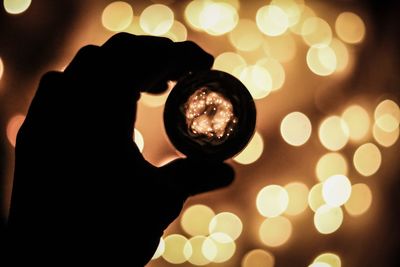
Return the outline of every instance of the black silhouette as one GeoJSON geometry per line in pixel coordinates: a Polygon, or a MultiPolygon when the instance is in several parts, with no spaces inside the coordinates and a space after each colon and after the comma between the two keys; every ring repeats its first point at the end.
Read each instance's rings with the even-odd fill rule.
{"type": "Polygon", "coordinates": [[[64,262],[112,262],[112,266],[143,266],[150,260],[166,227],[179,215],[184,202],[189,196],[226,186],[232,182],[234,175],[233,169],[224,163],[184,159],[177,160],[161,168],[156,168],[146,161],[132,140],[132,136],[136,113],[136,104],[142,89],[155,93],[166,89],[166,80],[175,80],[190,71],[210,69],[214,58],[191,41],[175,43],[168,39],[159,37],[136,36],[121,32],[112,37],[102,46],[86,46],[80,50],[64,72],[51,72],[44,75],[31,105],[25,121],[18,134],[16,150],[16,165],[8,229],[10,255],[17,255],[16,260],[28,260],[29,264],[50,262],[56,266],[64,262]]]}

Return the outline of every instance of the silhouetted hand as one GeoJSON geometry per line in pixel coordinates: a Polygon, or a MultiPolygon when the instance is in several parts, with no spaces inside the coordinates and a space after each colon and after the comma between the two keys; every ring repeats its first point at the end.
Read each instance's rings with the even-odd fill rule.
{"type": "Polygon", "coordinates": [[[143,158],[132,138],[136,113],[136,103],[140,96],[140,91],[160,92],[166,89],[167,81],[176,79],[189,72],[212,67],[213,58],[192,42],[174,43],[167,38],[137,36],[121,33],[112,37],[103,46],[87,46],[81,49],[63,73],[51,72],[43,76],[26,118],[17,137],[15,174],[9,222],[11,237],[10,247],[23,258],[29,257],[30,264],[35,261],[44,262],[54,257],[61,262],[72,260],[102,262],[111,260],[115,263],[122,262],[128,266],[143,266],[150,260],[166,227],[178,216],[185,200],[189,196],[222,187],[231,183],[234,175],[232,168],[223,163],[201,162],[188,159],[180,159],[160,168],[154,167],[143,158]]]}

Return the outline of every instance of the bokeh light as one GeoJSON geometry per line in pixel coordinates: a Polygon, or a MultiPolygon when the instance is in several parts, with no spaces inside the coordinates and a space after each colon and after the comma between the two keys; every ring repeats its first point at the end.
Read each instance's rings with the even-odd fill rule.
{"type": "Polygon", "coordinates": [[[209,264],[211,261],[205,257],[204,253],[203,252],[203,248],[204,244],[207,239],[207,237],[203,236],[195,236],[190,239],[189,242],[192,249],[192,253],[188,260],[191,264],[198,266],[203,266],[209,264]]]}
{"type": "Polygon", "coordinates": [[[349,136],[350,140],[358,141],[362,139],[367,135],[370,128],[370,119],[368,114],[366,110],[362,107],[358,105],[351,105],[343,112],[342,117],[348,127],[349,131],[349,136]]]}
{"type": "Polygon", "coordinates": [[[140,25],[144,32],[148,33],[147,34],[159,36],[164,34],[168,32],[171,28],[174,22],[174,14],[172,10],[168,7],[164,5],[160,4],[155,4],[149,6],[144,9],[140,16],[140,25]]]}
{"type": "Polygon", "coordinates": [[[270,4],[277,6],[282,9],[288,18],[289,26],[291,26],[296,25],[299,21],[304,8],[304,1],[302,0],[272,0],[270,4]]]}
{"type": "Polygon", "coordinates": [[[366,143],[357,148],[357,149],[354,154],[353,158],[353,162],[355,167],[358,172],[364,176],[370,176],[377,172],[381,164],[382,159],[380,151],[378,147],[372,143],[366,143]]]}
{"type": "Polygon", "coordinates": [[[239,74],[239,78],[249,91],[254,99],[261,99],[267,96],[271,92],[272,88],[272,79],[268,71],[263,67],[259,65],[251,65],[244,68],[239,74]]]}
{"type": "Polygon", "coordinates": [[[242,260],[241,267],[273,267],[275,262],[275,260],[274,256],[270,253],[264,250],[260,249],[255,249],[246,253],[242,260]]]}
{"type": "Polygon", "coordinates": [[[232,6],[226,3],[209,3],[204,6],[199,15],[199,20],[201,28],[209,34],[212,35],[222,35],[231,31],[235,28],[238,23],[239,18],[236,9],[232,6]]]}
{"type": "Polygon", "coordinates": [[[31,4],[32,1],[30,0],[4,0],[3,3],[5,9],[7,13],[12,14],[18,14],[22,13],[28,9],[31,4]]]}
{"type": "Polygon", "coordinates": [[[205,257],[211,261],[216,263],[220,263],[228,261],[234,254],[236,250],[236,245],[230,236],[224,233],[218,232],[219,233],[214,233],[207,237],[208,238],[204,241],[203,248],[203,253],[205,257]]]}
{"type": "Polygon", "coordinates": [[[159,244],[152,258],[152,260],[159,258],[164,253],[165,249],[165,243],[163,238],[161,236],[159,244]]]}
{"type": "Polygon", "coordinates": [[[364,38],[366,30],[365,25],[363,21],[357,14],[350,12],[342,12],[337,18],[335,24],[335,29],[338,36],[344,41],[351,44],[355,44],[361,42],[364,38]]]}
{"type": "Polygon", "coordinates": [[[324,45],[319,45],[315,46],[311,46],[308,50],[306,60],[307,60],[307,64],[310,70],[314,73],[320,76],[327,76],[332,74],[336,71],[337,65],[337,59],[336,55],[334,51],[330,46],[324,45]]]}
{"type": "Polygon", "coordinates": [[[315,212],[319,209],[318,208],[325,204],[326,204],[323,198],[322,193],[323,184],[321,183],[317,183],[319,184],[314,185],[311,189],[308,196],[308,203],[310,208],[315,212]]]}
{"type": "Polygon", "coordinates": [[[143,153],[144,145],[144,140],[143,136],[140,131],[135,128],[134,131],[134,141],[139,149],[141,153],[142,151],[143,153]]]}
{"type": "Polygon", "coordinates": [[[329,205],[325,204],[318,208],[314,215],[314,224],[319,233],[326,234],[330,234],[336,231],[341,225],[343,221],[343,212],[341,208],[342,207],[333,207],[329,205]]]}
{"type": "Polygon", "coordinates": [[[311,123],[307,116],[300,112],[292,112],[284,117],[281,123],[280,127],[280,131],[283,138],[287,143],[293,146],[301,146],[307,142],[311,135],[312,128],[311,123]]]}
{"type": "Polygon", "coordinates": [[[323,182],[322,195],[325,202],[331,206],[338,207],[342,205],[347,202],[350,197],[352,188],[350,180],[346,176],[342,175],[333,175],[327,179],[323,182]]]}
{"type": "Polygon", "coordinates": [[[284,187],[288,194],[289,198],[288,206],[285,212],[285,214],[292,215],[297,215],[304,211],[307,207],[308,201],[309,188],[305,184],[298,182],[293,182],[288,184],[284,187]]]}
{"type": "Polygon", "coordinates": [[[366,184],[362,183],[357,183],[359,184],[354,184],[352,187],[352,193],[349,199],[345,204],[345,208],[348,213],[353,216],[358,216],[364,214],[370,207],[372,203],[372,193],[370,188],[366,184]]]}
{"type": "Polygon", "coordinates": [[[240,74],[240,73],[246,66],[246,62],[244,58],[238,54],[233,52],[224,52],[216,57],[214,61],[213,69],[224,71],[230,74],[239,78],[240,74]]]}
{"type": "Polygon", "coordinates": [[[242,222],[238,216],[230,212],[223,212],[218,214],[213,217],[209,224],[209,230],[210,234],[217,233],[219,232],[224,233],[228,235],[233,239],[231,240],[236,240],[240,235],[242,231],[243,227],[243,226],[242,222]]]}
{"type": "Polygon", "coordinates": [[[382,146],[387,147],[389,147],[396,143],[396,142],[399,138],[399,134],[400,130],[398,126],[394,131],[390,132],[387,132],[383,130],[375,123],[374,122],[373,131],[373,136],[377,143],[378,143],[382,146]]]}
{"type": "Polygon", "coordinates": [[[262,7],[257,11],[256,18],[257,25],[260,30],[265,34],[269,36],[277,36],[282,34],[288,29],[289,25],[289,19],[287,15],[279,6],[271,5],[266,6],[262,7]]]}
{"type": "Polygon", "coordinates": [[[237,25],[229,34],[229,40],[233,46],[237,49],[241,51],[251,51],[256,49],[260,47],[262,43],[263,39],[262,33],[259,31],[255,22],[251,20],[247,19],[240,19],[237,25]]]}
{"type": "Polygon", "coordinates": [[[214,211],[209,207],[205,205],[200,204],[196,204],[191,206],[184,211],[180,221],[183,230],[188,234],[192,236],[203,235],[209,235],[209,225],[211,221],[215,215],[214,211]]]}
{"type": "Polygon", "coordinates": [[[280,246],[284,244],[288,241],[292,234],[292,224],[289,219],[281,216],[277,216],[279,217],[268,218],[264,220],[259,229],[259,236],[262,243],[268,246],[272,247],[276,247],[280,246]]]}
{"type": "Polygon", "coordinates": [[[317,17],[310,17],[305,20],[302,26],[301,34],[305,43],[310,46],[317,46],[325,45],[325,46],[329,45],[332,39],[332,32],[331,28],[327,22],[321,18],[317,17]]]}
{"type": "Polygon", "coordinates": [[[316,262],[311,264],[307,267],[331,267],[330,264],[329,264],[322,262],[316,262]]]}
{"type": "Polygon", "coordinates": [[[7,129],[6,134],[7,132],[7,138],[10,144],[14,147],[15,147],[16,143],[17,134],[25,119],[25,116],[21,114],[16,114],[18,115],[15,115],[9,120],[7,125],[7,129]]]}
{"type": "Polygon", "coordinates": [[[336,67],[335,71],[337,72],[341,72],[346,70],[349,65],[350,61],[350,56],[349,51],[347,47],[344,43],[339,40],[335,38],[333,38],[329,46],[331,47],[331,48],[334,52],[336,56],[336,67]]]}
{"type": "Polygon", "coordinates": [[[276,60],[272,58],[264,58],[257,61],[256,65],[260,66],[268,71],[268,73],[270,76],[272,84],[271,85],[271,90],[274,91],[278,90],[283,86],[285,79],[285,71],[281,64],[276,60]]]}
{"type": "Polygon", "coordinates": [[[265,53],[268,57],[273,58],[283,63],[288,62],[294,59],[296,55],[297,51],[297,46],[295,41],[291,34],[286,33],[276,37],[264,37],[264,41],[262,47],[265,53]]]}
{"type": "Polygon", "coordinates": [[[375,123],[383,130],[387,132],[392,132],[397,128],[399,127],[400,119],[400,109],[397,103],[392,100],[388,99],[385,99],[377,105],[377,106],[374,113],[375,123]]]}
{"type": "Polygon", "coordinates": [[[115,1],[106,6],[102,13],[102,18],[101,16],[103,26],[108,30],[117,32],[125,29],[132,23],[133,15],[133,10],[130,4],[126,2],[120,1],[115,1]]]}
{"type": "Polygon", "coordinates": [[[316,167],[316,175],[319,181],[323,182],[325,180],[333,175],[335,175],[339,174],[346,175],[348,174],[348,166],[347,162],[345,158],[342,154],[335,152],[331,152],[322,156],[318,161],[316,167]]]}
{"type": "Polygon", "coordinates": [[[339,256],[333,253],[324,253],[319,255],[314,259],[314,263],[324,263],[329,264],[330,267],[341,267],[341,260],[339,256]]]}
{"type": "Polygon", "coordinates": [[[263,152],[264,148],[264,143],[261,135],[257,132],[256,131],[254,135],[243,151],[238,154],[238,155],[234,157],[234,161],[245,165],[253,163],[259,159],[263,152]]]}
{"type": "Polygon", "coordinates": [[[162,35],[170,39],[175,42],[180,42],[185,41],[187,40],[187,36],[188,34],[185,25],[180,22],[176,20],[175,19],[169,31],[162,35]]]}
{"type": "Polygon", "coordinates": [[[165,249],[163,254],[162,255],[162,256],[167,262],[175,264],[180,264],[185,262],[191,257],[192,253],[192,249],[191,245],[186,237],[183,236],[178,234],[173,234],[164,238],[165,245],[165,249]]]}
{"type": "Polygon", "coordinates": [[[319,138],[323,146],[328,149],[334,151],[340,150],[342,148],[346,145],[349,139],[349,131],[348,127],[342,118],[335,116],[330,116],[323,121],[320,125],[318,135],[319,133],[319,138]]]}
{"type": "Polygon", "coordinates": [[[201,29],[200,19],[200,15],[202,11],[209,2],[207,1],[191,1],[186,7],[184,12],[184,16],[186,21],[192,29],[200,31],[201,29]]]}
{"type": "Polygon", "coordinates": [[[315,17],[315,13],[309,6],[305,6],[303,5],[302,11],[299,18],[298,19],[297,23],[294,24],[290,26],[290,30],[294,33],[300,35],[302,35],[302,29],[305,21],[310,18],[315,17]]]}
{"type": "Polygon", "coordinates": [[[257,196],[256,203],[257,208],[261,215],[268,217],[276,217],[280,215],[285,212],[288,206],[289,202],[289,196],[287,192],[283,187],[276,185],[268,185],[259,191],[257,196]]]}

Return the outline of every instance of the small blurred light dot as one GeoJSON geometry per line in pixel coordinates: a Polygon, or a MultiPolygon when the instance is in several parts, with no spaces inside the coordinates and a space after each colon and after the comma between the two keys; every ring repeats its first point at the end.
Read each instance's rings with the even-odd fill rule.
{"type": "Polygon", "coordinates": [[[276,217],[285,212],[288,206],[289,201],[289,197],[287,191],[283,187],[276,185],[269,185],[260,190],[257,196],[256,203],[257,208],[261,215],[268,217],[276,217]]]}
{"type": "Polygon", "coordinates": [[[221,70],[231,74],[239,78],[239,76],[237,72],[240,68],[240,71],[246,67],[246,62],[243,58],[243,57],[236,53],[232,52],[224,52],[216,57],[214,62],[213,69],[221,70]]]}
{"type": "Polygon", "coordinates": [[[331,267],[331,265],[326,263],[320,262],[317,262],[313,263],[307,267],[331,267]]]}
{"type": "Polygon", "coordinates": [[[3,3],[5,9],[7,13],[12,14],[18,14],[22,13],[28,9],[31,4],[32,1],[30,0],[4,0],[3,3]]]}
{"type": "Polygon", "coordinates": [[[149,6],[144,9],[140,16],[140,25],[145,32],[151,35],[159,36],[164,34],[168,32],[171,28],[174,22],[174,14],[172,10],[168,7],[164,5],[160,4],[155,4],[150,6],[149,6]]]}
{"type": "Polygon", "coordinates": [[[142,151],[143,153],[144,144],[144,140],[143,136],[140,131],[135,128],[134,131],[134,141],[138,147],[141,153],[142,151]]]}
{"type": "Polygon", "coordinates": [[[9,121],[7,125],[7,138],[10,144],[14,147],[15,147],[16,143],[17,134],[25,119],[25,116],[20,114],[16,114],[18,115],[14,115],[9,121]]]}
{"type": "Polygon", "coordinates": [[[320,76],[327,76],[333,74],[336,70],[337,64],[337,60],[336,55],[332,48],[328,46],[324,45],[320,45],[316,46],[311,46],[308,50],[306,59],[309,69],[314,73],[320,76]]]}
{"type": "Polygon", "coordinates": [[[272,89],[272,79],[268,71],[263,67],[259,65],[251,65],[244,68],[239,75],[239,78],[242,82],[248,89],[254,99],[261,99],[269,95],[272,89]]]}
{"type": "Polygon", "coordinates": [[[385,147],[389,147],[396,143],[396,142],[399,138],[399,136],[400,130],[398,126],[394,131],[390,132],[387,132],[383,130],[375,123],[373,127],[373,136],[376,141],[377,142],[381,145],[385,147]]]}
{"type": "Polygon", "coordinates": [[[264,147],[264,143],[261,135],[257,132],[256,131],[254,135],[244,150],[241,152],[235,157],[234,156],[234,161],[245,165],[253,163],[257,160],[259,159],[263,152],[264,147]]]}
{"type": "Polygon", "coordinates": [[[382,159],[380,151],[378,147],[372,143],[367,143],[362,145],[356,150],[354,154],[353,161],[355,167],[358,172],[364,176],[370,176],[377,172],[381,164],[382,159]]]}
{"type": "Polygon", "coordinates": [[[287,218],[279,216],[280,217],[269,218],[265,219],[261,225],[259,229],[259,236],[262,242],[266,245],[272,247],[277,247],[282,245],[288,241],[292,233],[292,226],[291,222],[287,218]]]}
{"type": "Polygon", "coordinates": [[[331,47],[335,54],[337,63],[336,66],[336,72],[340,72],[344,71],[348,67],[350,59],[349,51],[346,45],[344,44],[339,40],[335,38],[333,38],[329,46],[331,47]]]}
{"type": "Polygon", "coordinates": [[[309,18],[315,17],[315,13],[311,8],[307,6],[303,6],[303,8],[299,18],[296,24],[290,26],[290,30],[294,33],[300,35],[302,34],[302,30],[304,22],[309,18]]]}
{"type": "Polygon", "coordinates": [[[174,20],[173,24],[169,31],[162,35],[174,41],[175,42],[179,42],[186,41],[187,39],[187,30],[185,26],[180,22],[176,20],[174,20]]]}
{"type": "Polygon", "coordinates": [[[387,132],[391,132],[395,130],[399,126],[400,120],[400,109],[398,105],[398,104],[391,100],[387,99],[379,103],[375,110],[374,114],[375,122],[381,129],[387,132]]]}
{"type": "Polygon", "coordinates": [[[183,213],[181,220],[181,226],[185,232],[192,236],[203,235],[209,235],[209,225],[211,221],[215,215],[214,211],[209,207],[201,204],[197,204],[189,207],[183,213]]]}
{"type": "Polygon", "coordinates": [[[254,249],[245,254],[245,255],[242,260],[241,267],[273,267],[275,262],[274,256],[270,253],[264,250],[260,249],[254,249]]]}
{"type": "Polygon", "coordinates": [[[203,247],[203,253],[205,257],[211,261],[216,263],[220,263],[228,261],[234,254],[236,250],[236,245],[230,236],[224,233],[214,233],[209,236],[204,242],[203,247]]]}
{"type": "Polygon", "coordinates": [[[301,146],[307,142],[311,135],[312,128],[311,123],[307,116],[300,112],[293,112],[285,116],[281,123],[280,127],[280,131],[283,138],[287,143],[293,146],[301,146]]]}
{"type": "Polygon", "coordinates": [[[247,19],[240,19],[237,25],[229,34],[229,39],[233,46],[237,49],[243,51],[251,51],[256,49],[261,46],[263,39],[262,33],[258,30],[257,26],[254,21],[247,19]]]}
{"type": "Polygon", "coordinates": [[[324,253],[319,255],[314,259],[314,263],[322,263],[329,264],[330,267],[341,267],[341,260],[339,256],[335,254],[331,253],[324,253]]]}
{"type": "Polygon", "coordinates": [[[343,175],[347,175],[348,173],[348,165],[346,160],[342,154],[334,152],[332,152],[324,155],[320,158],[317,164],[316,169],[316,175],[319,181],[323,182],[325,180],[333,175],[341,174],[343,175]]]}
{"type": "Polygon", "coordinates": [[[210,234],[219,232],[224,233],[228,235],[233,239],[231,240],[236,240],[240,235],[242,231],[243,227],[243,226],[242,222],[238,216],[232,213],[228,212],[223,212],[214,216],[210,222],[209,227],[209,232],[210,234]]]}
{"type": "Polygon", "coordinates": [[[287,208],[285,212],[286,214],[293,215],[297,215],[304,211],[307,207],[308,201],[309,188],[305,184],[298,182],[293,182],[288,184],[284,187],[288,193],[289,199],[288,207],[287,208]]]}
{"type": "Polygon", "coordinates": [[[346,145],[349,139],[349,131],[348,127],[343,119],[337,116],[330,116],[323,121],[320,125],[319,130],[319,138],[323,146],[328,149],[334,151],[340,150],[342,148],[346,145]]]}
{"type": "Polygon", "coordinates": [[[204,236],[195,236],[189,240],[192,249],[192,253],[188,260],[191,264],[198,266],[203,266],[209,264],[211,261],[205,257],[204,253],[203,252],[203,247],[204,243],[207,238],[204,236]]]}
{"type": "Polygon", "coordinates": [[[291,34],[285,34],[275,37],[265,37],[262,47],[267,56],[275,59],[283,63],[293,60],[297,52],[297,48],[296,43],[294,39],[291,34]]]}
{"type": "Polygon", "coordinates": [[[364,214],[370,207],[372,203],[372,193],[370,189],[367,185],[362,183],[357,183],[359,184],[354,184],[352,187],[352,193],[349,200],[345,203],[345,208],[348,213],[353,216],[358,216],[364,214]]]}
{"type": "Polygon", "coordinates": [[[285,80],[285,71],[281,64],[276,60],[272,58],[265,58],[257,61],[256,65],[260,66],[266,69],[268,72],[271,78],[272,83],[271,88],[272,92],[273,91],[279,90],[283,85],[285,80]]]}
{"type": "Polygon", "coordinates": [[[366,110],[360,106],[358,105],[352,105],[345,110],[342,115],[343,120],[345,121],[349,129],[349,139],[357,141],[363,139],[367,134],[369,130],[370,124],[370,119],[368,114],[366,110]]]}
{"type": "Polygon", "coordinates": [[[323,185],[322,183],[317,183],[319,184],[314,185],[311,189],[308,196],[308,203],[311,209],[315,212],[319,209],[318,208],[325,204],[325,202],[322,195],[322,191],[323,185]]]}
{"type": "Polygon", "coordinates": [[[329,234],[335,232],[341,225],[343,221],[343,212],[341,208],[342,207],[333,207],[329,205],[324,205],[320,207],[319,207],[317,211],[315,212],[314,217],[314,224],[319,233],[325,234],[329,234]]]}
{"type": "Polygon", "coordinates": [[[226,3],[210,3],[203,8],[200,13],[199,17],[201,28],[211,35],[222,35],[233,30],[236,26],[238,22],[239,18],[236,9],[232,6],[226,3]]]}
{"type": "Polygon", "coordinates": [[[0,81],[3,75],[4,69],[4,65],[2,60],[0,56],[0,81]]]}
{"type": "Polygon", "coordinates": [[[192,253],[192,249],[191,245],[185,237],[181,235],[177,234],[173,234],[168,236],[164,239],[165,244],[165,248],[164,252],[162,256],[167,262],[174,264],[180,264],[185,262],[191,257],[192,253]]]}
{"type": "Polygon", "coordinates": [[[256,20],[258,28],[265,34],[271,36],[277,36],[282,34],[288,29],[289,23],[289,19],[286,13],[278,6],[273,5],[270,5],[259,8],[256,15],[256,20]]]}
{"type": "Polygon", "coordinates": [[[127,28],[131,24],[133,17],[133,12],[132,8],[130,4],[122,1],[115,1],[106,6],[102,14],[102,23],[105,28],[111,31],[121,31],[127,28]]]}
{"type": "Polygon", "coordinates": [[[342,175],[334,175],[325,180],[323,184],[322,193],[324,201],[331,206],[338,207],[342,205],[347,202],[350,197],[352,188],[350,180],[346,176],[342,175]]]}
{"type": "Polygon", "coordinates": [[[355,44],[361,42],[364,38],[366,30],[365,25],[363,21],[357,14],[350,12],[342,12],[337,18],[335,24],[335,29],[338,36],[344,41],[351,44],[355,44]]]}
{"type": "Polygon", "coordinates": [[[163,238],[161,236],[159,244],[152,258],[152,260],[159,258],[164,252],[165,250],[165,243],[163,238]]]}
{"type": "Polygon", "coordinates": [[[317,45],[319,46],[323,44],[328,45],[329,45],[332,39],[332,32],[331,28],[328,23],[324,20],[320,18],[316,17],[310,17],[303,22],[301,33],[304,41],[307,45],[312,46],[317,45]]]}

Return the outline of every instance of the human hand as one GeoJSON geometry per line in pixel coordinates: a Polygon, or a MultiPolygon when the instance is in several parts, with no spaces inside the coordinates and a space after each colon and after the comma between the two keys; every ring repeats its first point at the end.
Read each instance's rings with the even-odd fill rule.
{"type": "Polygon", "coordinates": [[[226,186],[232,182],[234,174],[232,168],[223,163],[184,159],[174,161],[160,168],[155,167],[145,160],[134,143],[132,138],[136,114],[136,103],[140,96],[140,91],[159,92],[166,90],[167,80],[175,80],[190,71],[208,69],[212,66],[213,58],[194,43],[190,42],[174,43],[168,39],[159,37],[137,36],[121,33],[112,37],[102,46],[87,46],[81,49],[63,73],[53,72],[44,75],[17,138],[15,174],[9,221],[13,249],[23,255],[32,254],[33,258],[42,261],[51,254],[62,259],[88,259],[92,262],[110,260],[141,267],[151,258],[165,229],[180,213],[183,203],[189,196],[226,186]]]}

